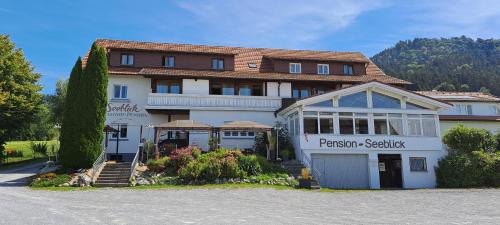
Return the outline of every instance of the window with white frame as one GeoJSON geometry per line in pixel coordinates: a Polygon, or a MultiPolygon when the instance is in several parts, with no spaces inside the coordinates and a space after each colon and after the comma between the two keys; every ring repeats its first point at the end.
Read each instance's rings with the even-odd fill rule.
{"type": "Polygon", "coordinates": [[[398,114],[390,113],[391,114],[383,113],[375,113],[373,114],[374,122],[374,133],[378,135],[403,135],[403,131],[402,114],[398,114]]]}
{"type": "Polygon", "coordinates": [[[307,134],[318,134],[319,130],[318,129],[318,112],[313,112],[307,111],[302,113],[304,117],[303,119],[304,129],[304,133],[307,134]]]}
{"type": "Polygon", "coordinates": [[[215,58],[213,59],[212,60],[212,69],[217,70],[224,70],[224,60],[219,58],[215,58]]]}
{"type": "Polygon", "coordinates": [[[436,125],[436,116],[434,115],[426,115],[412,114],[408,114],[407,117],[408,131],[408,135],[413,136],[426,136],[433,137],[437,136],[436,125]]]}
{"type": "Polygon", "coordinates": [[[329,64],[318,64],[317,67],[317,73],[320,74],[329,74],[329,64]]]}
{"type": "Polygon", "coordinates": [[[134,65],[134,55],[132,54],[122,54],[121,57],[121,65],[124,65],[129,66],[134,65]]]}
{"type": "Polygon", "coordinates": [[[365,113],[340,112],[339,115],[339,120],[340,134],[368,134],[368,115],[369,114],[365,113]]]}
{"type": "Polygon", "coordinates": [[[224,137],[229,138],[254,138],[255,136],[255,132],[253,131],[224,131],[223,134],[224,137]]]}
{"type": "Polygon", "coordinates": [[[114,85],[114,90],[113,99],[127,99],[128,93],[128,87],[125,85],[114,85]]]}
{"type": "Polygon", "coordinates": [[[334,132],[334,119],[333,117],[334,113],[332,112],[319,112],[319,128],[320,134],[333,134],[334,132]]]}
{"type": "Polygon", "coordinates": [[[409,157],[410,167],[410,171],[415,172],[425,172],[427,171],[427,167],[426,158],[424,157],[409,157]]]}
{"type": "Polygon", "coordinates": [[[373,108],[386,108],[401,109],[401,103],[400,99],[389,96],[376,92],[372,92],[372,98],[373,108]]]}
{"type": "Polygon", "coordinates": [[[128,134],[128,128],[127,124],[112,124],[112,127],[118,130],[120,132],[113,132],[112,134],[112,138],[116,139],[118,136],[120,140],[121,139],[126,139],[128,134]]]}
{"type": "Polygon", "coordinates": [[[301,63],[290,63],[289,66],[289,73],[301,73],[301,63]]]}
{"type": "Polygon", "coordinates": [[[362,108],[366,108],[368,107],[367,102],[367,95],[365,91],[361,91],[363,92],[358,92],[353,94],[342,96],[339,99],[339,107],[345,107],[362,108]]]}

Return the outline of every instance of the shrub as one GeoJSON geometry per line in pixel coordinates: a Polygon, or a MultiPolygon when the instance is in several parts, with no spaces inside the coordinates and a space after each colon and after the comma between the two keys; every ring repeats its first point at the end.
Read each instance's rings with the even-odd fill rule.
{"type": "Polygon", "coordinates": [[[282,167],[267,160],[265,157],[261,156],[258,156],[256,157],[262,170],[262,172],[267,173],[287,173],[287,171],[283,168],[282,167]]]}
{"type": "Polygon", "coordinates": [[[496,141],[496,151],[499,152],[500,152],[500,132],[498,133],[494,136],[494,137],[496,141]]]}
{"type": "Polygon", "coordinates": [[[149,160],[147,163],[148,170],[155,172],[163,172],[169,163],[169,157],[164,157],[157,160],[149,160]]]}
{"type": "Polygon", "coordinates": [[[244,171],[240,169],[237,159],[231,156],[222,159],[221,162],[222,167],[221,170],[221,178],[241,178],[245,176],[245,172],[244,171]]]}
{"type": "Polygon", "coordinates": [[[179,177],[185,180],[186,181],[199,181],[202,174],[203,168],[203,164],[198,161],[191,161],[184,167],[180,168],[178,173],[179,177]]]}
{"type": "Polygon", "coordinates": [[[214,160],[209,160],[205,162],[201,163],[203,164],[203,169],[202,174],[203,178],[207,180],[208,181],[213,181],[221,177],[222,173],[222,163],[220,159],[212,159],[214,160]]]}
{"type": "Polygon", "coordinates": [[[47,143],[43,142],[37,143],[31,142],[30,145],[31,150],[35,153],[45,156],[47,155],[48,148],[47,147],[47,143]]]}
{"type": "Polygon", "coordinates": [[[496,154],[488,153],[481,151],[474,151],[470,154],[452,154],[438,161],[439,166],[436,170],[436,174],[437,182],[439,187],[456,188],[483,187],[500,187],[500,155],[496,154]]]}
{"type": "Polygon", "coordinates": [[[170,155],[170,166],[177,170],[187,165],[192,161],[197,158],[201,155],[201,151],[198,148],[190,146],[188,147],[179,149],[175,149],[170,155]]]}
{"type": "Polygon", "coordinates": [[[38,178],[34,179],[30,185],[32,187],[55,187],[61,185],[70,181],[71,177],[70,175],[66,174],[61,174],[47,173],[49,174],[44,174],[39,176],[38,178]]]}
{"type": "Polygon", "coordinates": [[[262,169],[256,156],[255,155],[252,155],[248,156],[241,156],[239,159],[239,165],[242,170],[249,176],[251,176],[258,175],[262,173],[262,169]]]}
{"type": "Polygon", "coordinates": [[[470,128],[460,125],[449,130],[443,137],[443,141],[446,145],[457,153],[465,153],[469,154],[477,150],[483,150],[489,152],[493,152],[496,147],[496,141],[493,136],[490,132],[484,129],[470,128]]]}
{"type": "Polygon", "coordinates": [[[23,151],[20,151],[9,148],[8,147],[5,151],[5,155],[8,157],[23,157],[24,155],[23,151]]]}

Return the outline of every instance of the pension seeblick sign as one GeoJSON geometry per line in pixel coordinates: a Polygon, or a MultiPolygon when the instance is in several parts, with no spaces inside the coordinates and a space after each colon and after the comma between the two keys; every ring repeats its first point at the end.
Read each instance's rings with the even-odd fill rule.
{"type": "Polygon", "coordinates": [[[393,136],[371,135],[324,135],[321,134],[317,135],[302,135],[300,145],[302,149],[311,150],[343,151],[365,151],[388,150],[397,150],[401,151],[408,150],[442,150],[443,147],[439,137],[425,137],[393,136]]]}
{"type": "Polygon", "coordinates": [[[357,148],[362,147],[370,149],[370,148],[385,149],[405,149],[405,141],[401,140],[390,140],[392,139],[384,140],[373,140],[369,138],[364,139],[364,141],[350,140],[340,139],[342,140],[331,140],[324,138],[320,138],[319,142],[321,148],[325,147],[332,148],[357,148]]]}

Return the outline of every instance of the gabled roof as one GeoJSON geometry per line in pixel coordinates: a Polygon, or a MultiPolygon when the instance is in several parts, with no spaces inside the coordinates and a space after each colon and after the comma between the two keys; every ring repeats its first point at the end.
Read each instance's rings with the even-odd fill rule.
{"type": "Polygon", "coordinates": [[[480,92],[458,92],[436,91],[419,91],[417,93],[437,99],[453,102],[453,101],[462,102],[500,102],[500,98],[492,95],[480,92]]]}
{"type": "Polygon", "coordinates": [[[320,95],[313,96],[303,99],[302,99],[287,107],[278,111],[278,113],[285,112],[297,107],[302,106],[309,105],[330,99],[334,98],[336,96],[342,96],[351,94],[366,90],[371,89],[375,91],[382,91],[395,94],[401,96],[405,96],[409,102],[416,101],[424,103],[432,106],[437,109],[442,108],[448,108],[452,106],[452,105],[446,102],[426,96],[422,95],[418,93],[389,85],[376,81],[371,81],[369,82],[339,89],[320,95]]]}
{"type": "MultiPolygon", "coordinates": [[[[175,52],[193,53],[200,54],[211,54],[230,55],[234,56],[234,71],[228,71],[232,78],[238,78],[242,76],[271,76],[275,79],[314,81],[338,81],[355,83],[364,82],[371,80],[378,80],[385,83],[403,85],[411,82],[388,76],[369,59],[360,52],[343,52],[327,51],[305,50],[296,50],[265,48],[252,48],[183,44],[146,42],[119,40],[101,39],[96,39],[96,44],[107,49],[114,49],[144,51],[175,52]],[[276,73],[273,70],[272,60],[311,60],[320,62],[324,61],[362,63],[364,63],[366,68],[366,75],[336,77],[332,77],[324,75],[276,73]],[[248,63],[255,63],[258,68],[249,68],[248,63]],[[289,77],[291,75],[295,76],[295,78],[289,77]]],[[[206,70],[201,72],[199,70],[179,70],[151,68],[144,68],[145,70],[140,72],[135,68],[109,68],[109,74],[113,75],[156,75],[175,76],[175,72],[185,76],[186,73],[199,75],[210,72],[206,70]]],[[[88,54],[83,58],[83,64],[85,65],[88,54]]],[[[210,77],[217,73],[210,73],[210,77]]],[[[224,75],[221,72],[216,75],[224,75]]]]}

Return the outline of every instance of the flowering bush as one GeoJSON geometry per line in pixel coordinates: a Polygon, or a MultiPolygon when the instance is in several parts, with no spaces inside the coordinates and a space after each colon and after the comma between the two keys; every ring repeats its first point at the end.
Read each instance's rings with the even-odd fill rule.
{"type": "Polygon", "coordinates": [[[172,152],[169,157],[171,162],[168,164],[176,170],[178,170],[183,167],[188,165],[188,163],[200,157],[201,153],[200,149],[196,147],[188,146],[189,147],[177,149],[173,151],[172,152]]]}

